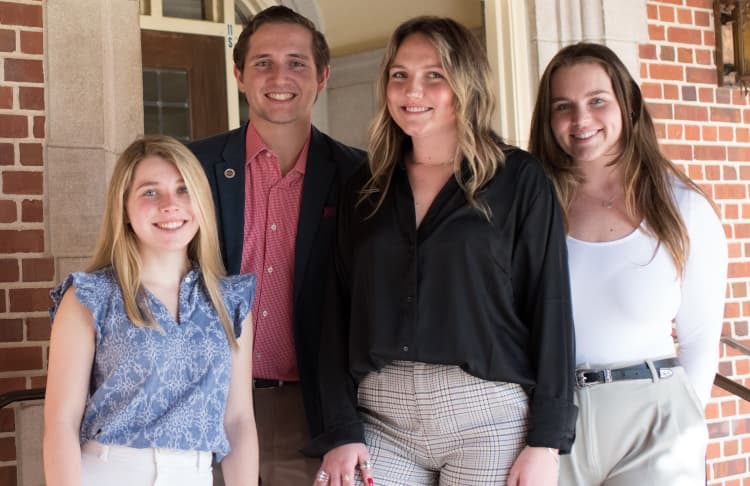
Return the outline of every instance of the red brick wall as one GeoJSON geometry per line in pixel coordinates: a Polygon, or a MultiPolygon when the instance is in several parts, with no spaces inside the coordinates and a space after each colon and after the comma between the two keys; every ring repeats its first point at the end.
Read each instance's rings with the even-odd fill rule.
{"type": "MultiPolygon", "coordinates": [[[[40,0],[0,0],[0,393],[11,390],[43,386],[49,323],[46,311],[49,302],[47,294],[54,280],[54,261],[47,251],[45,232],[44,201],[45,74],[44,61],[43,5],[40,0]]],[[[0,410],[0,485],[16,486],[14,418],[12,409],[0,410]]]]}
{"type": "MultiPolygon", "coordinates": [[[[640,71],[643,93],[654,116],[658,133],[665,153],[684,167],[690,176],[700,184],[719,206],[729,244],[729,281],[723,333],[750,345],[748,334],[750,262],[750,205],[748,186],[750,179],[750,101],[736,88],[718,87],[715,63],[715,36],[712,0],[648,0],[647,6],[649,42],[640,46],[640,71]]],[[[706,410],[710,437],[707,459],[708,484],[727,486],[750,485],[749,459],[750,453],[750,405],[714,387],[713,397],[706,410]]],[[[750,361],[745,357],[722,345],[721,373],[750,386],[750,361]]]]}

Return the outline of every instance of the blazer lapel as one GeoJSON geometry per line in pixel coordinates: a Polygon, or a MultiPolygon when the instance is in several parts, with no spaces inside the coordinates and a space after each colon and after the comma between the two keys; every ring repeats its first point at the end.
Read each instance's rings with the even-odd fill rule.
{"type": "Polygon", "coordinates": [[[217,183],[221,235],[224,245],[224,257],[228,273],[232,275],[240,273],[244,235],[245,185],[245,144],[247,124],[241,129],[230,132],[222,153],[222,160],[215,165],[215,176],[217,183]]]}
{"type": "Polygon", "coordinates": [[[322,218],[327,196],[336,172],[336,165],[331,159],[330,148],[324,136],[313,126],[303,186],[295,248],[294,297],[294,303],[298,300],[304,280],[304,276],[312,247],[322,218]]]}

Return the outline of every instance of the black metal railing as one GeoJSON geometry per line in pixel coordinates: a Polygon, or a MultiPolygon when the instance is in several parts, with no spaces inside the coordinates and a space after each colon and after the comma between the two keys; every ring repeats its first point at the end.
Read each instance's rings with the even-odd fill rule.
{"type": "MultiPolygon", "coordinates": [[[[750,402],[750,389],[749,389],[736,381],[725,376],[720,373],[716,373],[714,381],[715,385],[720,388],[741,398],[746,401],[750,402]]],[[[722,336],[720,342],[740,352],[745,355],[750,357],[750,348],[735,340],[729,337],[722,336]]]]}
{"type": "Polygon", "coordinates": [[[1,408],[19,401],[38,400],[45,398],[45,388],[35,388],[33,389],[16,390],[0,394],[0,408],[1,408]]]}

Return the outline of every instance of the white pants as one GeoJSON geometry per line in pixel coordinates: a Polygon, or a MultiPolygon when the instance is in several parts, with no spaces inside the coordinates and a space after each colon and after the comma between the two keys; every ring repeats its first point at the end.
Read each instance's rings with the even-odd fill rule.
{"type": "Polygon", "coordinates": [[[81,486],[211,486],[212,482],[211,462],[212,453],[204,451],[188,451],[156,448],[142,449],[105,445],[90,440],[81,447],[81,486]]]}
{"type": "Polygon", "coordinates": [[[703,415],[703,409],[682,367],[672,368],[673,376],[661,380],[652,370],[652,380],[632,380],[594,385],[576,390],[575,401],[579,408],[575,442],[571,454],[561,456],[560,486],[705,486],[705,453],[708,435],[703,415]]]}

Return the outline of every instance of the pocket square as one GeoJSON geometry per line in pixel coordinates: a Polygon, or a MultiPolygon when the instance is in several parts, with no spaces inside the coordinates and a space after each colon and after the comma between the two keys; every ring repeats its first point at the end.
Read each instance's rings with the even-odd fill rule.
{"type": "Polygon", "coordinates": [[[335,207],[324,207],[323,212],[323,216],[324,218],[331,217],[335,217],[336,215],[337,208],[335,207]]]}

